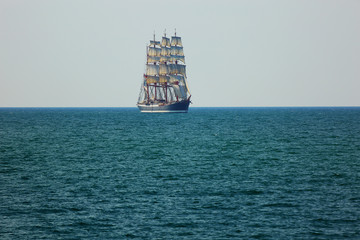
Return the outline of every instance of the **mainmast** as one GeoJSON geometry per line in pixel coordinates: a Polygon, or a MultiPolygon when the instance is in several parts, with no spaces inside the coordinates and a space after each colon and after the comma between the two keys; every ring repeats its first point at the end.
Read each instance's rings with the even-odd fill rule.
{"type": "Polygon", "coordinates": [[[168,90],[169,71],[170,71],[168,63],[170,60],[170,51],[171,53],[170,44],[170,39],[166,37],[166,30],[165,28],[164,35],[162,38],[161,45],[161,50],[159,68],[159,81],[164,91],[165,103],[169,102],[168,101],[168,94],[169,88],[168,90]]]}

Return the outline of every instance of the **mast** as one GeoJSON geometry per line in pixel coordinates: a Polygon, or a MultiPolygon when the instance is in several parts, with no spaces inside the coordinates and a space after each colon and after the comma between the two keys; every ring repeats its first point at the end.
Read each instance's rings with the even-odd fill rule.
{"type": "MultiPolygon", "coordinates": [[[[155,102],[157,97],[156,94],[157,96],[156,87],[156,82],[153,84],[155,85],[154,88],[155,95],[154,93],[155,97],[154,95],[154,100],[155,102]]],[[[155,31],[154,29],[153,39],[155,46],[156,44],[155,35],[155,31]]]]}
{"type": "Polygon", "coordinates": [[[165,103],[168,103],[168,79],[169,79],[168,75],[170,71],[170,69],[168,63],[170,60],[170,55],[171,51],[170,44],[170,39],[166,37],[166,30],[165,28],[164,35],[162,38],[161,45],[161,50],[159,68],[160,69],[159,74],[160,83],[165,91],[164,96],[165,94],[165,103]]]}
{"type": "MultiPolygon", "coordinates": [[[[149,99],[149,94],[150,96],[149,91],[149,86],[146,79],[147,77],[144,73],[144,80],[146,83],[146,91],[147,95],[146,93],[147,98],[147,102],[151,101],[149,99]]],[[[149,46],[147,46],[146,51],[147,57],[149,53],[149,46]]],[[[148,63],[148,60],[147,61],[148,63]]]]}
{"type": "Polygon", "coordinates": [[[146,71],[144,75],[144,87],[146,82],[146,95],[143,99],[148,103],[152,102],[150,101],[156,102],[158,98],[157,83],[159,80],[159,67],[158,63],[160,59],[160,55],[161,51],[160,46],[160,42],[156,40],[155,36],[155,32],[154,30],[153,38],[147,46],[146,63],[146,71]]]}
{"type": "Polygon", "coordinates": [[[191,96],[187,85],[186,78],[186,70],[185,59],[181,37],[177,36],[176,29],[175,30],[175,34],[171,38],[171,62],[172,62],[170,74],[170,82],[173,86],[174,92],[176,97],[176,101],[183,100],[188,100],[191,96]]]}

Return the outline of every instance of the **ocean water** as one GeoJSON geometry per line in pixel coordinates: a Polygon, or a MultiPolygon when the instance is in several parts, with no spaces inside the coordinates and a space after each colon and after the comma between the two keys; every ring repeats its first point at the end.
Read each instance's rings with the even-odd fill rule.
{"type": "Polygon", "coordinates": [[[360,108],[191,108],[187,114],[140,114],[136,108],[1,108],[0,113],[0,239],[360,239],[360,108]]]}

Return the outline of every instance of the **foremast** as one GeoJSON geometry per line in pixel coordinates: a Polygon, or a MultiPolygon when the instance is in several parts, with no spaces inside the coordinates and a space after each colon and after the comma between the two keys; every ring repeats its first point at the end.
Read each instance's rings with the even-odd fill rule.
{"type": "Polygon", "coordinates": [[[149,45],[147,47],[147,54],[146,69],[141,91],[139,97],[138,104],[168,104],[186,100],[189,101],[191,96],[186,79],[186,68],[181,37],[176,36],[176,30],[175,35],[171,37],[171,40],[167,37],[165,32],[160,42],[155,40],[155,33],[154,35],[154,39],[150,41],[149,45]]]}

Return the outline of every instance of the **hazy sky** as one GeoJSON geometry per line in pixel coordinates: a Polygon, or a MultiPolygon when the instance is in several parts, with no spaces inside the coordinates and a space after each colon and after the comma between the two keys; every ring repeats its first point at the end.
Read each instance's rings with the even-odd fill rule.
{"type": "Polygon", "coordinates": [[[242,0],[200,1],[196,0],[168,1],[76,0],[0,0],[0,107],[135,107],[145,67],[146,45],[153,35],[154,29],[159,40],[166,28],[168,36],[173,34],[176,27],[178,36],[182,37],[187,67],[188,82],[192,95],[193,107],[208,106],[360,106],[360,0],[242,0]]]}

